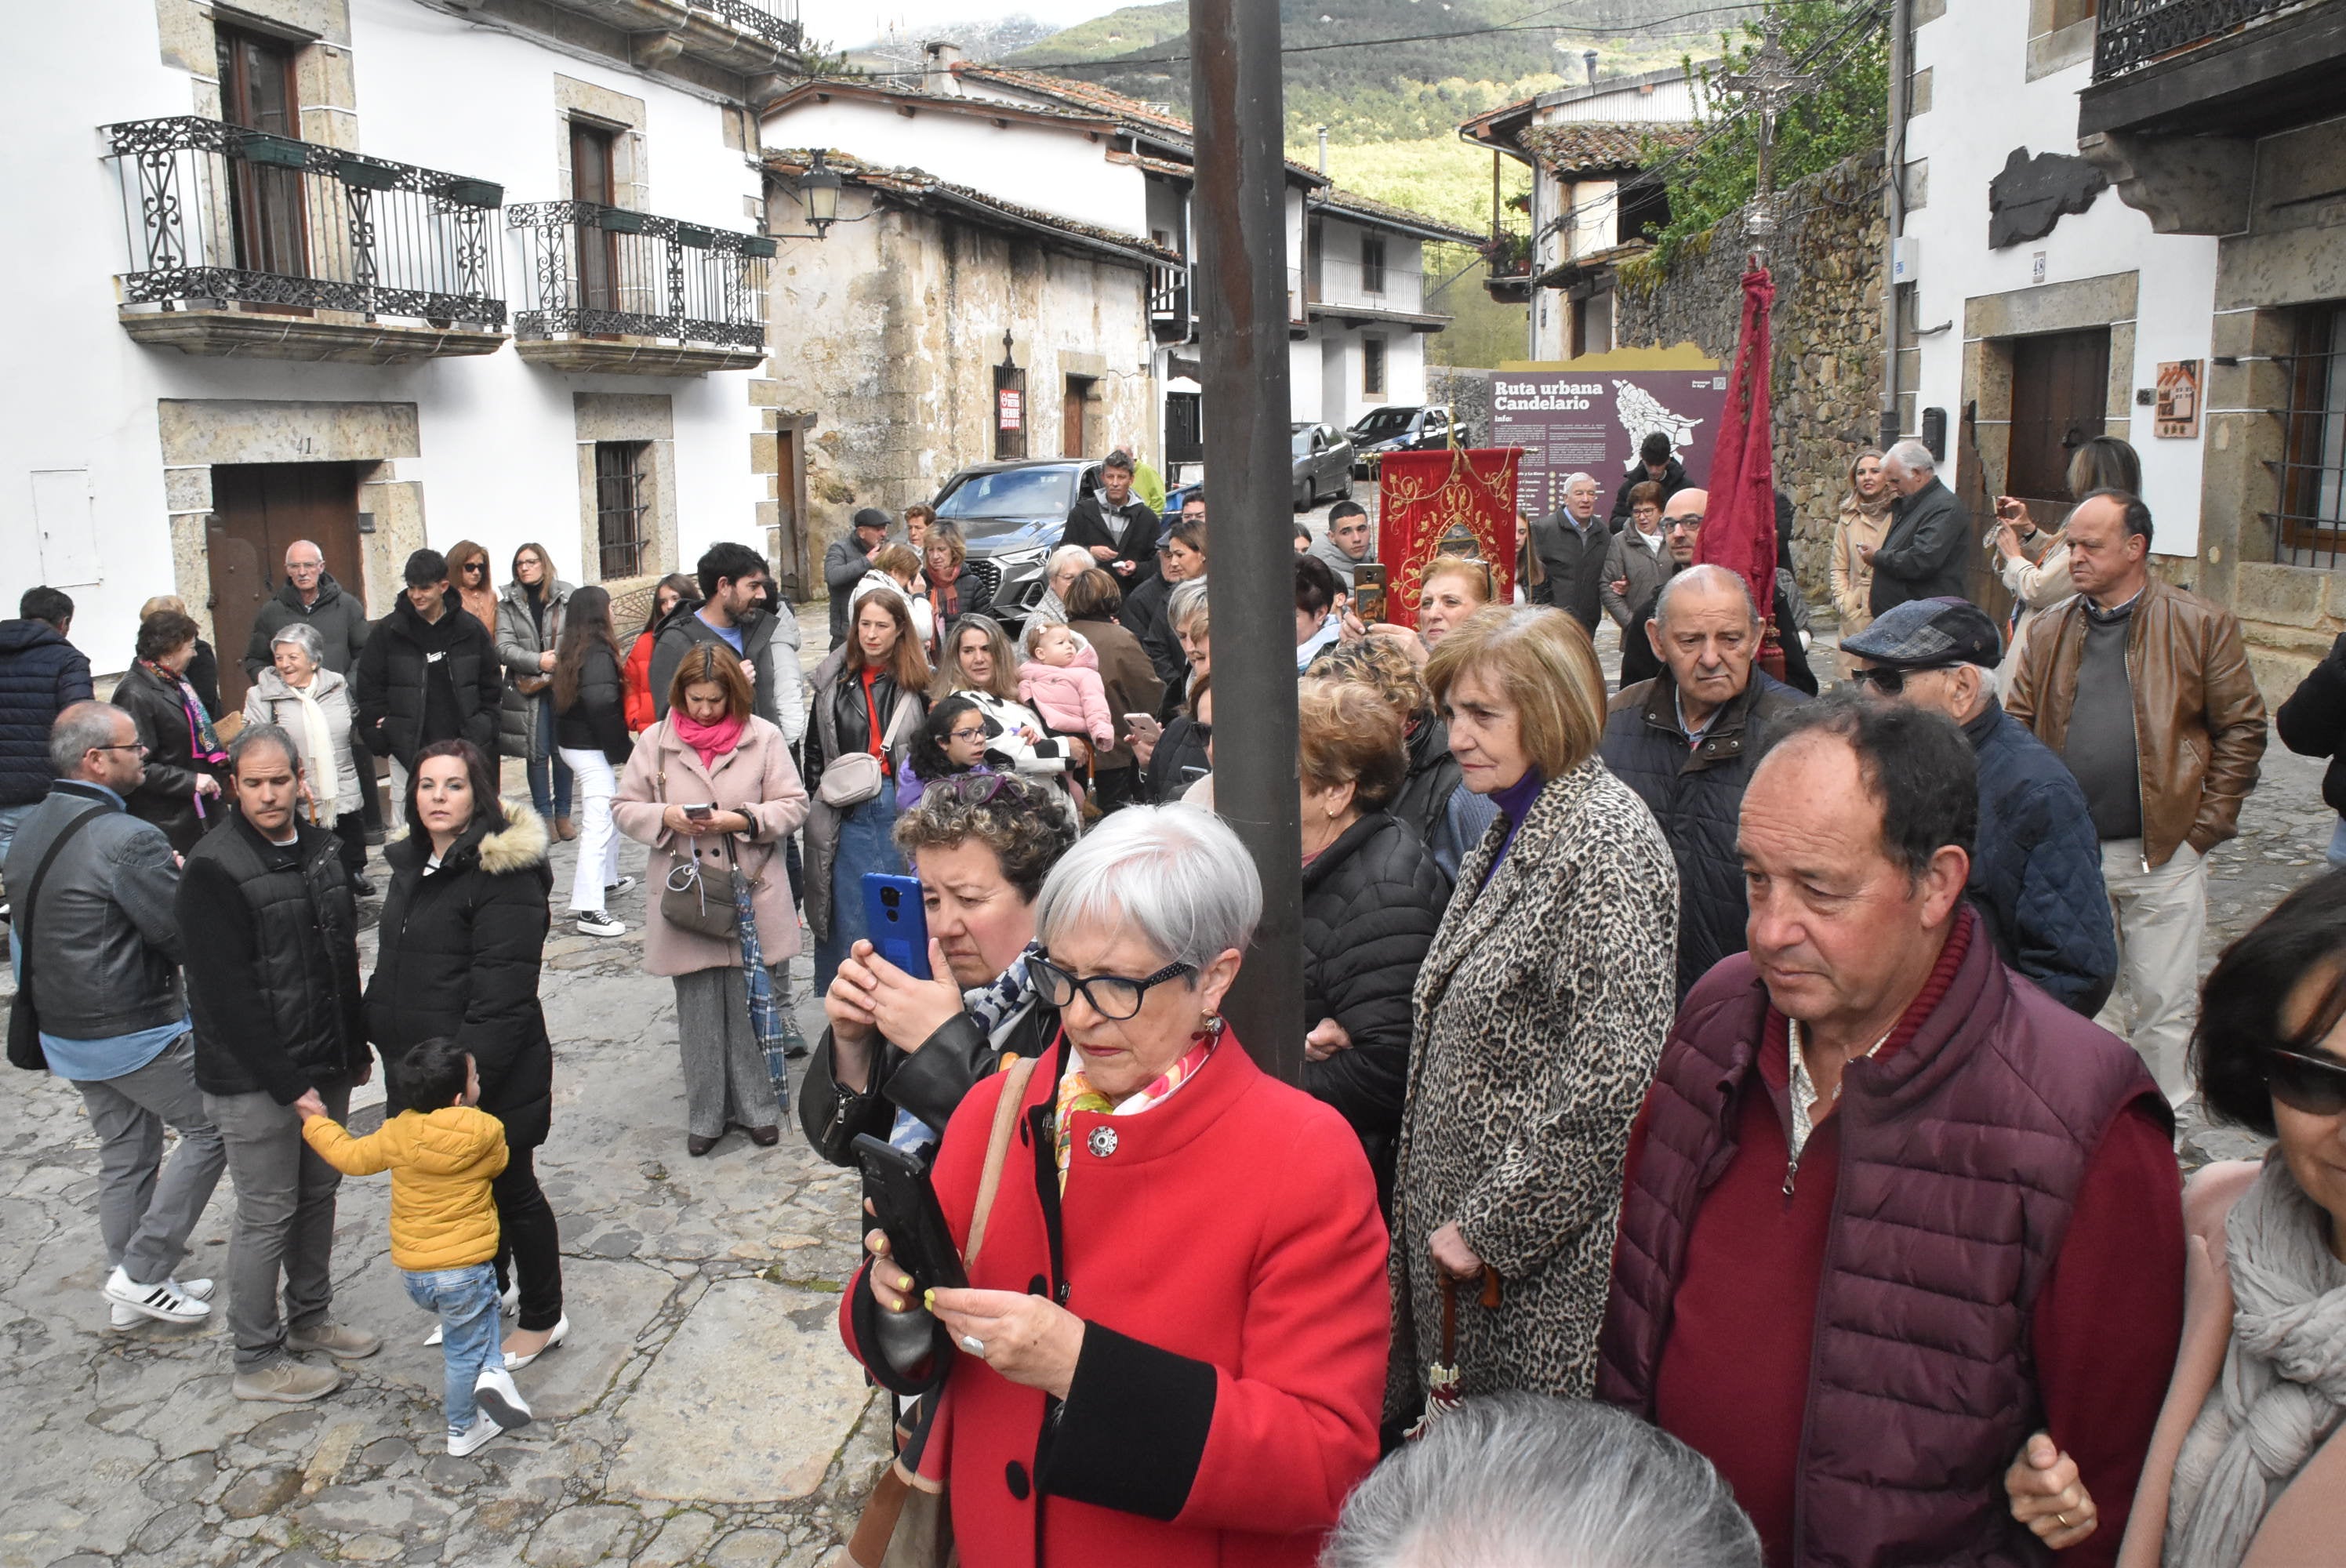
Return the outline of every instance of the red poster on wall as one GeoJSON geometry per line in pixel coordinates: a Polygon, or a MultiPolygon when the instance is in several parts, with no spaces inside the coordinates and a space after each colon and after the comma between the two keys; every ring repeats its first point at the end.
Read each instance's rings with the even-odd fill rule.
{"type": "Polygon", "coordinates": [[[1425,571],[1438,555],[1463,556],[1484,563],[1492,570],[1494,603],[1512,602],[1519,525],[1516,509],[1517,474],[1522,447],[1388,453],[1381,456],[1378,557],[1388,567],[1388,616],[1393,623],[1414,627],[1417,604],[1425,571]]]}
{"type": "Polygon", "coordinates": [[[1005,388],[998,392],[999,403],[999,416],[998,428],[1004,432],[1015,432],[1022,429],[1023,416],[1023,392],[1016,389],[1005,388]]]}

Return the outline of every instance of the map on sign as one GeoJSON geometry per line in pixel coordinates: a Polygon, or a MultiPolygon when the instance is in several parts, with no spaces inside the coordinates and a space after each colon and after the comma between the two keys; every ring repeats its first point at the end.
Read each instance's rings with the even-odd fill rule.
{"type": "Polygon", "coordinates": [[[1678,414],[1663,405],[1651,392],[1633,382],[1619,378],[1609,378],[1616,392],[1616,411],[1622,429],[1627,433],[1633,446],[1641,446],[1647,433],[1657,432],[1664,433],[1671,442],[1673,455],[1681,457],[1692,441],[1694,430],[1705,421],[1678,414]]]}

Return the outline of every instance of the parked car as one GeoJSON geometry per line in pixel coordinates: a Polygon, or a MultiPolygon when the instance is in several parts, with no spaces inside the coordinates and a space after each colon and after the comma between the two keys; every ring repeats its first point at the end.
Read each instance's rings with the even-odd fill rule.
{"type": "Polygon", "coordinates": [[[933,501],[939,516],[960,529],[968,547],[967,567],[980,579],[976,602],[964,607],[989,614],[1015,629],[1045,591],[1044,569],[1047,555],[1060,543],[1066,515],[1078,498],[1099,488],[1098,461],[1063,458],[986,463],[964,468],[951,475],[933,501]]]}
{"type": "Polygon", "coordinates": [[[1300,423],[1291,425],[1291,447],[1294,498],[1297,510],[1309,510],[1323,498],[1350,498],[1353,463],[1353,445],[1345,434],[1326,424],[1300,423]]]}
{"type": "Polygon", "coordinates": [[[1376,471],[1376,457],[1386,452],[1437,449],[1448,445],[1451,436],[1450,411],[1441,407],[1415,405],[1385,405],[1372,411],[1352,427],[1349,433],[1354,453],[1352,471],[1355,477],[1372,477],[1376,471]]]}

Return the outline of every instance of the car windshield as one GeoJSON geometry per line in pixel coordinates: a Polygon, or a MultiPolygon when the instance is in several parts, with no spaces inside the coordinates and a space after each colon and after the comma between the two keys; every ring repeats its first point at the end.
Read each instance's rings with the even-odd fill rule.
{"type": "Polygon", "coordinates": [[[1074,504],[1078,470],[1073,466],[1025,468],[970,474],[938,504],[938,515],[947,518],[1036,517],[1065,514],[1074,504]]]}
{"type": "Polygon", "coordinates": [[[1402,433],[1408,429],[1414,411],[1405,408],[1382,408],[1371,412],[1354,429],[1354,434],[1373,439],[1402,433]]]}
{"type": "Polygon", "coordinates": [[[1312,451],[1313,431],[1311,426],[1294,432],[1291,436],[1291,454],[1298,457],[1308,455],[1312,451]]]}

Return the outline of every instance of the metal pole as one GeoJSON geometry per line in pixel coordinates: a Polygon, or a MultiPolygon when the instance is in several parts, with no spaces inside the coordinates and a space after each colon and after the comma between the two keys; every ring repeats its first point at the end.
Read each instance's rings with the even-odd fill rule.
{"type": "Polygon", "coordinates": [[[1890,25],[1888,127],[1886,148],[1886,250],[1882,264],[1885,364],[1880,421],[1880,446],[1886,450],[1901,434],[1900,307],[1894,261],[1905,212],[1902,169],[1905,132],[1910,111],[1912,0],[1892,0],[1890,25]]]}
{"type": "Polygon", "coordinates": [[[1193,194],[1200,306],[1204,443],[1212,499],[1217,809],[1251,852],[1265,889],[1263,920],[1225,1009],[1238,1037],[1265,1070],[1291,1084],[1300,1080],[1304,1031],[1300,932],[1300,865],[1290,491],[1287,199],[1278,0],[1189,0],[1197,184],[1193,194]]]}

